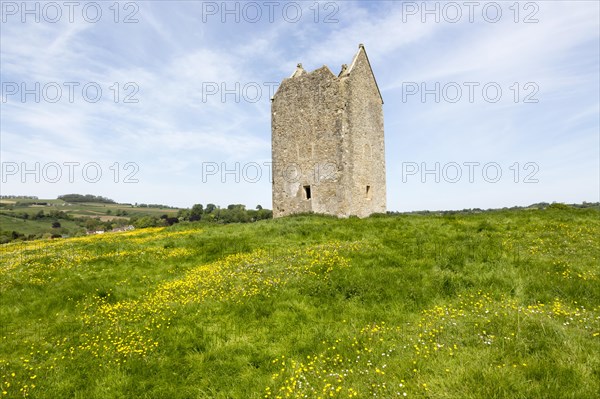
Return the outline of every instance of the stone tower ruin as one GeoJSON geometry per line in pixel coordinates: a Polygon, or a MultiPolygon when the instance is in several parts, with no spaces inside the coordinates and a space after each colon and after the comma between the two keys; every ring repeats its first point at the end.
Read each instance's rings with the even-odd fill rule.
{"type": "Polygon", "coordinates": [[[373,213],[386,211],[386,184],[385,171],[383,101],[364,47],[362,43],[350,66],[344,65],[336,77],[326,65],[312,72],[306,72],[300,63],[290,78],[284,79],[272,98],[272,152],[273,184],[272,193],[274,217],[306,212],[324,213],[341,217],[355,216],[366,217],[373,213]]]}

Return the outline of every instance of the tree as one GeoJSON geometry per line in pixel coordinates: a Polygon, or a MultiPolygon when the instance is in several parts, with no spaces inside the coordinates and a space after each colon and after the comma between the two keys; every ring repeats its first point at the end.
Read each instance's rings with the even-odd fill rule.
{"type": "Polygon", "coordinates": [[[176,223],[179,223],[179,219],[175,217],[167,217],[165,220],[166,223],[170,226],[176,223]]]}
{"type": "Polygon", "coordinates": [[[216,208],[217,208],[215,204],[209,203],[206,207],[204,212],[205,214],[209,214],[213,213],[216,208]]]}
{"type": "Polygon", "coordinates": [[[201,204],[194,204],[191,210],[190,209],[189,220],[192,221],[196,221],[201,220],[201,219],[203,212],[203,205],[201,204]]]}
{"type": "Polygon", "coordinates": [[[190,214],[190,210],[188,209],[179,209],[178,214],[177,212],[177,217],[182,220],[189,220],[190,214]]]}
{"type": "Polygon", "coordinates": [[[89,231],[97,230],[101,223],[98,219],[92,218],[87,218],[87,220],[85,222],[85,228],[89,231]]]}
{"type": "Polygon", "coordinates": [[[554,202],[548,206],[548,209],[565,210],[567,210],[571,208],[567,205],[563,203],[558,203],[554,202]]]}
{"type": "Polygon", "coordinates": [[[133,222],[133,225],[137,228],[155,227],[159,225],[160,225],[159,219],[154,216],[145,216],[133,222]]]}

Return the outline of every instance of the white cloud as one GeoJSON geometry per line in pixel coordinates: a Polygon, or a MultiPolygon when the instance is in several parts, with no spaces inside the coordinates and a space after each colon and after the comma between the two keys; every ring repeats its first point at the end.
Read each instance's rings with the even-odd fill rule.
{"type": "Polygon", "coordinates": [[[97,161],[106,167],[114,162],[138,162],[143,180],[133,187],[120,184],[34,185],[12,181],[3,186],[3,192],[53,195],[81,190],[133,202],[164,202],[187,206],[204,199],[221,204],[248,201],[270,207],[270,183],[245,186],[233,182],[205,184],[197,176],[203,162],[246,162],[270,159],[270,105],[266,88],[259,102],[235,101],[233,95],[203,97],[202,91],[208,82],[231,89],[237,84],[275,82],[289,75],[299,61],[309,70],[327,64],[335,73],[356,54],[358,42],[365,44],[384,98],[388,168],[388,205],[393,210],[507,206],[545,200],[598,200],[598,127],[599,9],[598,2],[539,2],[538,24],[513,23],[508,3],[501,3],[505,13],[501,22],[422,23],[415,17],[403,23],[401,2],[338,2],[337,23],[323,23],[324,8],[315,24],[311,1],[304,4],[302,22],[289,24],[278,13],[272,23],[264,19],[259,23],[221,23],[218,16],[203,23],[201,2],[142,2],[136,24],[116,24],[108,18],[99,23],[6,23],[2,25],[1,82],[97,82],[103,89],[102,101],[90,104],[79,96],[73,103],[23,102],[2,92],[1,160],[36,162],[97,161]],[[507,184],[499,186],[480,184],[465,186],[399,184],[401,162],[438,160],[511,162],[537,161],[545,178],[533,188],[507,184]],[[403,82],[498,82],[504,90],[502,100],[494,105],[479,98],[473,103],[402,101],[403,82]],[[514,103],[510,86],[519,81],[522,96],[524,82],[538,84],[537,104],[514,103]],[[123,103],[127,82],[136,83],[138,104],[123,103]],[[114,82],[119,86],[120,102],[114,102],[114,82]]]}

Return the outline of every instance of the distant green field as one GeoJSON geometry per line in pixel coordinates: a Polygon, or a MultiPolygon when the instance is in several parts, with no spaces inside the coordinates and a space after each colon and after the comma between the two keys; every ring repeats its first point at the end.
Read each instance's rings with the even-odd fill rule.
{"type": "MultiPolygon", "coordinates": [[[[1,230],[12,231],[16,231],[25,234],[50,233],[56,232],[57,229],[52,229],[52,220],[25,220],[0,214],[0,226],[1,230]]],[[[60,220],[61,227],[74,230],[80,228],[76,222],[65,220],[60,220]]]]}
{"type": "MultiPolygon", "coordinates": [[[[66,203],[61,200],[47,200],[18,200],[19,203],[23,203],[24,206],[15,206],[13,203],[13,212],[25,212],[33,214],[41,210],[46,211],[56,210],[72,214],[82,214],[90,216],[101,216],[106,215],[109,209],[113,215],[119,210],[124,211],[131,215],[136,215],[140,216],[149,215],[160,215],[164,214],[173,215],[177,213],[178,209],[136,207],[129,205],[94,203],[66,203]],[[34,205],[35,202],[41,203],[42,202],[51,204],[51,206],[34,205]]],[[[15,200],[2,200],[3,202],[8,203],[15,200]]]]}
{"type": "Polygon", "coordinates": [[[600,387],[600,214],[597,209],[568,209],[501,211],[456,215],[407,215],[341,219],[317,216],[291,217],[246,224],[181,223],[169,228],[155,228],[69,239],[6,244],[0,247],[0,391],[6,398],[239,398],[243,399],[274,398],[597,398],[600,387]]]}
{"type": "Polygon", "coordinates": [[[33,199],[1,199],[0,204],[4,205],[0,209],[0,231],[9,232],[14,231],[24,235],[61,234],[72,235],[86,230],[84,221],[73,221],[61,217],[47,218],[39,220],[34,220],[33,216],[41,212],[47,215],[53,212],[62,212],[73,218],[95,218],[105,222],[119,220],[127,220],[133,217],[153,216],[158,217],[166,214],[170,217],[176,216],[179,209],[137,207],[129,205],[98,203],[67,203],[62,200],[33,199]],[[51,228],[52,221],[59,221],[62,227],[60,231],[51,228]],[[27,220],[21,217],[25,213],[29,215],[27,220]],[[39,205],[43,203],[48,205],[39,205]]]}

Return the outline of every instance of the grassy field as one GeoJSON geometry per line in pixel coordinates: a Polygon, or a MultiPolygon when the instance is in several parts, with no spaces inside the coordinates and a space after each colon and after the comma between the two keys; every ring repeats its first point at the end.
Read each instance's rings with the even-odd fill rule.
{"type": "Polygon", "coordinates": [[[88,202],[80,203],[67,203],[62,200],[57,199],[53,200],[40,199],[36,200],[20,199],[16,200],[2,199],[0,202],[7,205],[12,205],[13,209],[9,210],[2,210],[8,214],[13,213],[21,213],[25,212],[33,215],[41,210],[47,213],[54,211],[62,211],[74,217],[80,217],[84,216],[91,217],[101,217],[118,218],[116,215],[118,211],[126,212],[128,216],[143,216],[152,215],[159,216],[165,214],[172,216],[177,214],[178,209],[143,207],[137,207],[130,205],[122,204],[100,203],[92,203],[88,202]],[[47,206],[41,205],[35,205],[35,203],[47,203],[47,206]]]}
{"type": "Polygon", "coordinates": [[[0,247],[0,392],[7,398],[368,398],[597,398],[600,388],[600,212],[596,209],[545,209],[449,215],[403,215],[341,220],[318,216],[302,216],[237,225],[180,224],[175,226],[69,239],[6,244],[0,247]]]}
{"type": "Polygon", "coordinates": [[[60,199],[51,200],[41,199],[0,199],[0,244],[4,242],[1,237],[2,233],[10,233],[15,232],[33,238],[40,238],[53,235],[74,236],[83,235],[88,230],[104,230],[103,226],[95,228],[85,223],[91,219],[96,219],[102,222],[110,222],[114,225],[128,224],[131,218],[154,217],[158,218],[163,215],[173,217],[177,216],[178,208],[140,207],[125,204],[101,203],[88,202],[82,203],[68,203],[60,199]],[[59,222],[61,227],[56,229],[52,227],[53,222],[59,222]],[[46,216],[40,218],[35,215],[41,212],[46,216]]]}

